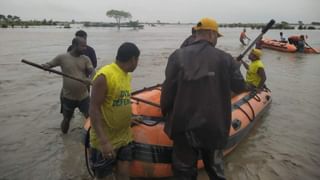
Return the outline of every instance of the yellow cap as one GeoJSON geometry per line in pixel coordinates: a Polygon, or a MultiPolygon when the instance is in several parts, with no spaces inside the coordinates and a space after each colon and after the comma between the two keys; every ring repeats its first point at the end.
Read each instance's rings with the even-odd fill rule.
{"type": "Polygon", "coordinates": [[[252,49],[251,53],[257,57],[260,58],[262,55],[262,51],[258,49],[254,48],[255,49],[252,49]]]}
{"type": "Polygon", "coordinates": [[[211,30],[217,32],[219,38],[220,37],[223,35],[219,33],[218,29],[219,25],[218,24],[214,19],[208,18],[202,18],[197,24],[195,28],[197,30],[211,30]]]}

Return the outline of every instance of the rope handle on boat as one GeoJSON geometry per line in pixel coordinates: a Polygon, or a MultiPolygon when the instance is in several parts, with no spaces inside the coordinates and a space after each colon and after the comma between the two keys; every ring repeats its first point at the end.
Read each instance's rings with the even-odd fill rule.
{"type": "Polygon", "coordinates": [[[159,108],[160,108],[160,105],[156,103],[142,99],[137,97],[131,96],[131,99],[136,100],[138,102],[142,102],[149,105],[159,108]]]}
{"type": "Polygon", "coordinates": [[[153,123],[147,123],[143,121],[144,117],[142,116],[134,115],[132,118],[132,126],[140,124],[144,124],[143,125],[151,127],[156,125],[160,123],[162,121],[156,121],[153,123]]]}
{"type": "MultiPolygon", "coordinates": [[[[258,95],[257,91],[255,90],[254,90],[250,92],[250,97],[251,97],[257,101],[257,102],[261,102],[261,99],[258,95]]],[[[246,100],[246,102],[247,102],[247,101],[246,100]]]]}
{"type": "MultiPolygon", "coordinates": [[[[251,119],[247,112],[243,110],[240,106],[235,104],[234,106],[238,108],[239,110],[245,114],[245,115],[249,120],[251,123],[253,121],[252,117],[251,119]]],[[[250,108],[252,109],[252,108],[249,102],[246,101],[249,105],[250,108]]],[[[252,110],[253,114],[254,114],[254,113],[252,110]]]]}
{"type": "MultiPolygon", "coordinates": [[[[243,102],[244,100],[248,105],[250,109],[252,112],[252,114],[253,118],[250,118],[250,117],[246,111],[243,110],[245,109],[242,109],[239,105],[235,104],[233,105],[236,107],[245,114],[245,115],[249,120],[251,123],[255,118],[255,113],[253,108],[249,101],[250,100],[248,100],[245,98],[243,98],[243,102]]],[[[256,91],[252,91],[250,95],[248,96],[251,97],[257,101],[260,102],[261,100],[262,99],[258,96],[257,95],[256,91]],[[258,97],[257,99],[254,97],[258,97]]]]}

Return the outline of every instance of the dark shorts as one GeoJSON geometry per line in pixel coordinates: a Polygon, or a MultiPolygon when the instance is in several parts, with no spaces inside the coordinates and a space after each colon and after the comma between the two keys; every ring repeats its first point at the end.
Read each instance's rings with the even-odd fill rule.
{"type": "Polygon", "coordinates": [[[176,137],[173,141],[172,164],[172,168],[175,179],[196,179],[198,171],[197,166],[197,161],[202,158],[206,171],[210,179],[221,180],[225,180],[224,172],[223,159],[222,161],[223,155],[223,151],[219,149],[211,149],[197,148],[190,145],[190,141],[183,135],[176,137]]]}
{"type": "Polygon", "coordinates": [[[72,100],[62,97],[61,98],[61,108],[63,116],[67,119],[71,119],[73,115],[75,108],[79,108],[80,111],[87,119],[89,115],[89,108],[90,98],[88,97],[80,101],[76,100],[72,100]]]}
{"type": "Polygon", "coordinates": [[[117,160],[122,161],[132,161],[133,157],[133,151],[134,145],[131,143],[128,144],[128,145],[121,147],[117,150],[116,151],[116,159],[112,158],[113,159],[105,159],[102,155],[102,154],[99,150],[91,148],[90,164],[91,168],[94,173],[95,177],[100,178],[102,178],[112,174],[114,165],[115,165],[117,160]]]}

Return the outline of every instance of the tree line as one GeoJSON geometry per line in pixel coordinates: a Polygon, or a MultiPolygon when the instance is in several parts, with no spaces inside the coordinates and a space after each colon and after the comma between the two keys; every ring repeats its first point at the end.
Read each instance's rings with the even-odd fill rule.
{"type": "Polygon", "coordinates": [[[29,26],[47,25],[57,25],[58,22],[57,21],[42,19],[44,20],[33,20],[25,21],[21,20],[21,18],[17,16],[13,15],[7,15],[0,14],[0,27],[5,28],[11,27],[14,28],[15,26],[26,27],[26,28],[29,26]]]}
{"type": "MultiPolygon", "coordinates": [[[[143,26],[138,20],[134,21],[131,20],[132,16],[130,12],[128,12],[121,10],[117,10],[111,9],[106,12],[106,17],[114,18],[116,22],[114,23],[88,22],[84,22],[84,26],[105,27],[116,27],[120,30],[120,27],[124,27],[143,28],[143,26]],[[123,23],[123,21],[128,19],[130,21],[123,23]]],[[[54,25],[65,24],[69,25],[70,23],[74,23],[74,19],[72,22],[62,22],[50,20],[42,19],[44,20],[36,20],[22,21],[19,16],[11,15],[6,15],[0,14],[0,27],[4,28],[17,26],[24,27],[32,26],[49,25],[54,25]]],[[[280,23],[276,23],[271,29],[295,29],[295,25],[299,26],[296,28],[302,30],[307,29],[311,30],[316,29],[320,29],[315,26],[320,25],[320,22],[312,22],[311,25],[306,25],[301,21],[295,24],[291,24],[285,21],[281,21],[280,23]]],[[[266,24],[258,23],[231,23],[227,24],[220,24],[220,27],[227,27],[232,28],[237,27],[257,29],[263,28],[266,24]]]]}

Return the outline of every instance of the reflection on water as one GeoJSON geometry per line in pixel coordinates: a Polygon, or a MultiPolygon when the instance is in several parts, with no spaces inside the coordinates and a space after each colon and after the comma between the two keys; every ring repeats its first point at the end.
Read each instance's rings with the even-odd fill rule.
{"type": "MultiPolygon", "coordinates": [[[[58,99],[62,82],[59,76],[47,73],[20,63],[22,58],[41,64],[51,59],[58,54],[64,52],[70,43],[76,29],[30,28],[28,29],[0,29],[0,121],[1,125],[0,138],[0,179],[90,179],[86,171],[83,148],[80,142],[80,133],[83,121],[80,113],[76,113],[75,117],[71,123],[71,132],[67,135],[62,135],[59,126],[62,117],[59,113],[60,106],[58,99]]],[[[268,50],[263,50],[263,59],[267,75],[267,85],[272,90],[273,98],[272,104],[246,139],[226,159],[226,172],[228,179],[320,179],[320,174],[318,170],[320,166],[320,135],[319,131],[320,127],[318,113],[320,109],[320,78],[320,55],[306,54],[285,53],[268,50]]],[[[168,57],[182,42],[189,35],[191,26],[158,26],[136,31],[125,29],[118,31],[114,29],[102,28],[91,28],[85,29],[88,33],[88,44],[95,48],[98,58],[99,66],[113,61],[117,49],[122,42],[129,41],[136,43],[141,50],[141,55],[138,68],[133,74],[133,80],[132,85],[134,90],[162,82],[164,78],[164,71],[168,57]]],[[[238,37],[242,29],[221,29],[225,37],[218,39],[218,47],[236,56],[246,48],[240,45],[238,37]]],[[[308,43],[314,47],[320,47],[320,31],[302,31],[309,36],[308,43]]],[[[264,36],[278,39],[279,31],[271,30],[264,36]]],[[[252,38],[259,34],[259,30],[248,30],[248,35],[252,38]]],[[[286,35],[302,33],[291,29],[286,35]]],[[[201,172],[198,179],[207,179],[205,173],[201,172]]]]}

